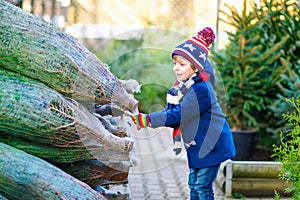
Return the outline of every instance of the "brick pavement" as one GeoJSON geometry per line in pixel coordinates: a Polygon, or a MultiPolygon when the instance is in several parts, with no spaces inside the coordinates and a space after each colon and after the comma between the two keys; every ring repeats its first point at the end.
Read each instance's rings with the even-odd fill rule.
{"type": "Polygon", "coordinates": [[[172,150],[173,146],[171,135],[171,129],[165,128],[154,129],[148,128],[139,131],[133,130],[130,131],[135,139],[135,145],[134,156],[138,164],[130,169],[129,180],[129,185],[131,196],[131,200],[182,200],[189,199],[189,192],[187,184],[187,180],[188,170],[185,155],[181,154],[176,157],[172,150]]]}
{"type": "MultiPolygon", "coordinates": [[[[175,156],[172,150],[173,148],[173,143],[171,137],[172,130],[167,128],[161,128],[153,129],[149,128],[138,131],[132,126],[126,128],[128,129],[135,141],[135,148],[133,152],[133,157],[136,161],[137,164],[131,168],[129,175],[129,184],[130,200],[189,200],[189,191],[187,183],[188,175],[188,170],[186,158],[184,149],[180,156],[175,156]]],[[[220,189],[215,184],[215,200],[230,200],[231,198],[225,198],[220,189]]],[[[274,198],[247,198],[247,200],[270,200],[274,198]]]]}

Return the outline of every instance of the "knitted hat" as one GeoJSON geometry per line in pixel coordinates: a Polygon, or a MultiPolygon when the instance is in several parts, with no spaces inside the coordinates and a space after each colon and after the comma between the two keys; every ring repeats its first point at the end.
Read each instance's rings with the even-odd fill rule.
{"type": "Polygon", "coordinates": [[[215,36],[214,32],[213,31],[210,27],[207,27],[202,30],[198,32],[197,36],[195,36],[183,43],[179,45],[173,50],[172,55],[172,59],[174,55],[179,55],[183,57],[192,63],[193,67],[194,66],[200,71],[204,69],[205,64],[209,51],[209,47],[212,42],[214,42],[215,36]]]}

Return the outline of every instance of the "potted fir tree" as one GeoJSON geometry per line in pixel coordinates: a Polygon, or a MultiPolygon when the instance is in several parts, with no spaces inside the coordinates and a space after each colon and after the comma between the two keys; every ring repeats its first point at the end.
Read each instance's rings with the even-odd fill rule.
{"type": "MultiPolygon", "coordinates": [[[[212,50],[212,54],[211,58],[214,62],[215,68],[219,73],[222,78],[224,86],[225,97],[226,101],[224,103],[227,116],[232,129],[233,134],[237,151],[236,159],[243,159],[251,156],[253,147],[254,135],[259,127],[256,117],[267,109],[267,105],[271,102],[271,98],[268,94],[275,87],[277,82],[281,79],[281,74],[285,72],[285,68],[274,65],[274,60],[278,59],[281,55],[280,51],[281,45],[287,38],[284,38],[270,49],[263,51],[260,34],[257,27],[265,20],[257,20],[256,13],[247,11],[247,0],[244,0],[244,7],[240,13],[235,7],[226,6],[230,9],[230,14],[220,11],[228,19],[220,18],[219,20],[228,24],[235,28],[235,32],[227,32],[229,41],[225,49],[217,51],[212,50]]],[[[219,95],[222,92],[216,91],[219,95]]]]}

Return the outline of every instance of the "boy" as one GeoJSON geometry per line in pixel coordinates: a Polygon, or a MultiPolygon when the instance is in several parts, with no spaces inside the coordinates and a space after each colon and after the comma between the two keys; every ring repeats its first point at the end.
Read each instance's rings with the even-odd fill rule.
{"type": "Polygon", "coordinates": [[[220,165],[222,162],[235,156],[235,148],[231,132],[225,115],[222,111],[213,90],[213,83],[215,78],[213,73],[208,73],[204,68],[207,63],[207,57],[210,45],[214,40],[215,36],[211,28],[207,27],[202,30],[196,36],[177,46],[172,53],[172,57],[174,65],[173,69],[177,78],[177,80],[173,87],[168,91],[167,98],[167,104],[164,110],[148,114],[144,114],[140,113],[133,116],[132,119],[138,129],[148,127],[154,128],[164,126],[173,128],[173,139],[175,146],[174,151],[178,154],[181,150],[180,142],[182,138],[187,153],[188,165],[190,170],[188,183],[190,190],[190,199],[195,200],[199,199],[204,200],[214,200],[213,183],[217,176],[220,165]]]}

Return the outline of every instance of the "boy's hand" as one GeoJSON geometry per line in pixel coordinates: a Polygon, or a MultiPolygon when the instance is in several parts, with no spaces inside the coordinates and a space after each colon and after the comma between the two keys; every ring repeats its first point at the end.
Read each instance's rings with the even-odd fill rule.
{"type": "Polygon", "coordinates": [[[138,130],[142,128],[150,127],[151,126],[150,121],[149,115],[148,114],[144,114],[140,113],[138,114],[134,114],[131,119],[132,119],[132,120],[135,124],[136,125],[138,130]]]}

